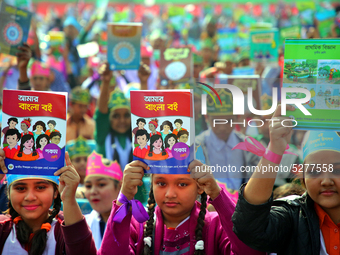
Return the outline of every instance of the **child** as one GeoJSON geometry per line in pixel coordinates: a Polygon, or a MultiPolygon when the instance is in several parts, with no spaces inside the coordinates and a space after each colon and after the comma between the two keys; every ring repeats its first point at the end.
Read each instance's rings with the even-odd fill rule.
{"type": "MultiPolygon", "coordinates": [[[[32,255],[53,254],[61,255],[64,254],[96,254],[95,245],[90,231],[75,199],[75,190],[79,181],[79,177],[71,164],[67,154],[65,158],[67,166],[60,169],[53,174],[56,176],[18,175],[7,175],[8,186],[9,208],[6,215],[1,215],[0,226],[0,251],[3,254],[28,254],[32,255]],[[61,200],[63,201],[63,214],[60,214],[61,200]],[[50,209],[53,203],[53,210],[50,209]]],[[[6,173],[8,172],[4,163],[4,152],[0,149],[0,165],[2,170],[6,173]]]]}
{"type": "Polygon", "coordinates": [[[134,161],[125,168],[121,192],[113,206],[101,247],[98,253],[99,255],[108,254],[191,254],[245,254],[250,255],[263,253],[254,251],[241,242],[232,231],[231,218],[235,205],[217,184],[211,173],[194,172],[196,168],[203,165],[197,161],[190,164],[193,179],[187,174],[153,174],[151,178],[151,185],[148,203],[148,215],[137,216],[140,222],[147,219],[146,228],[144,234],[140,232],[140,226],[130,212],[117,219],[117,210],[122,211],[127,200],[132,203],[139,203],[133,199],[137,191],[137,186],[142,184],[142,178],[145,170],[149,169],[147,165],[139,161],[134,161]],[[209,202],[215,206],[217,213],[207,212],[206,208],[207,196],[210,196],[209,202]],[[195,201],[200,194],[202,204],[195,201]],[[156,221],[153,220],[156,213],[156,221]]]}
{"type": "Polygon", "coordinates": [[[21,139],[20,149],[16,152],[13,158],[13,159],[23,161],[31,161],[35,160],[39,158],[39,156],[35,149],[34,137],[30,134],[26,134],[28,135],[24,135],[21,139]]]}
{"type": "Polygon", "coordinates": [[[45,133],[46,131],[46,126],[44,122],[42,121],[38,121],[34,124],[33,129],[33,131],[36,131],[32,133],[34,134],[34,139],[37,140],[38,136],[45,133]]]}
{"type": "Polygon", "coordinates": [[[168,158],[172,158],[173,157],[172,153],[172,149],[173,145],[177,143],[177,136],[174,134],[171,134],[167,135],[164,141],[165,145],[165,151],[167,152],[168,156],[168,158]]]}
{"type": "Polygon", "coordinates": [[[186,130],[182,130],[178,132],[177,137],[178,138],[178,142],[181,142],[186,143],[188,140],[189,132],[186,130]]]}
{"type": "Polygon", "coordinates": [[[19,131],[16,129],[8,129],[8,130],[5,135],[5,138],[7,142],[8,146],[4,147],[5,154],[6,158],[8,158],[12,159],[16,153],[20,150],[20,146],[17,144],[20,140],[21,139],[21,135],[19,131]]]}
{"type": "Polygon", "coordinates": [[[139,145],[137,141],[137,137],[136,135],[138,130],[145,130],[144,127],[146,123],[146,120],[143,118],[138,118],[136,122],[137,127],[135,127],[132,131],[132,137],[134,137],[134,143],[135,147],[138,147],[139,145]]]}
{"type": "Polygon", "coordinates": [[[29,134],[33,136],[33,133],[32,132],[28,130],[30,128],[31,124],[31,119],[29,118],[27,118],[22,121],[21,122],[21,128],[23,132],[22,131],[21,136],[23,136],[29,134]]]}
{"type": "Polygon", "coordinates": [[[177,135],[179,131],[183,130],[187,130],[183,128],[182,129],[183,121],[180,119],[176,119],[174,122],[174,123],[176,127],[176,129],[174,129],[172,133],[176,135],[177,135]]]}
{"type": "Polygon", "coordinates": [[[137,142],[139,146],[135,148],[133,153],[134,155],[135,156],[144,159],[146,155],[149,151],[149,147],[147,143],[149,141],[150,137],[148,133],[145,129],[141,129],[143,130],[138,130],[136,134],[137,142]]]}
{"type": "MultiPolygon", "coordinates": [[[[9,118],[7,122],[8,126],[2,129],[1,137],[3,137],[9,129],[15,129],[17,124],[18,124],[18,119],[14,117],[10,118],[9,118]]],[[[8,145],[6,139],[6,137],[4,137],[3,143],[3,147],[4,147],[8,145]]]]}
{"type": "Polygon", "coordinates": [[[150,137],[150,149],[148,153],[146,154],[145,159],[152,160],[163,160],[168,158],[168,155],[164,148],[163,141],[161,135],[156,134],[150,137]]]}
{"type": "MultiPolygon", "coordinates": [[[[78,186],[79,188],[84,187],[84,181],[86,174],[87,163],[88,157],[96,147],[96,144],[94,140],[88,140],[84,139],[81,135],[76,140],[72,140],[66,143],[66,150],[69,154],[72,164],[75,168],[77,172],[80,177],[80,182],[78,186]]],[[[81,189],[77,190],[81,193],[81,189]]]]}
{"type": "Polygon", "coordinates": [[[161,134],[162,136],[163,141],[167,135],[172,133],[173,129],[172,123],[169,121],[164,121],[160,127],[161,134]]]}
{"type": "Polygon", "coordinates": [[[156,117],[155,119],[151,119],[151,121],[149,123],[149,130],[151,131],[150,133],[150,137],[153,137],[151,136],[158,134],[156,135],[161,135],[161,133],[156,130],[158,126],[158,120],[156,117]]]}
{"type": "MultiPolygon", "coordinates": [[[[233,218],[234,231],[241,240],[252,247],[259,250],[281,254],[339,254],[339,230],[340,199],[339,195],[340,137],[336,132],[309,131],[304,142],[303,153],[304,163],[300,173],[307,192],[295,199],[285,198],[273,201],[272,192],[276,175],[276,171],[269,171],[265,173],[255,172],[247,184],[241,187],[239,198],[233,218]]],[[[259,163],[266,167],[277,168],[291,138],[292,128],[282,126],[280,122],[288,117],[280,117],[281,107],[279,105],[273,117],[279,120],[270,129],[270,143],[266,153],[259,163]]],[[[290,119],[284,122],[286,126],[292,126],[290,119]]],[[[293,106],[288,106],[286,110],[294,110],[293,106]]]]}
{"type": "Polygon", "coordinates": [[[59,131],[55,129],[56,123],[56,121],[52,120],[50,120],[47,122],[49,129],[45,132],[49,137],[51,133],[54,132],[59,132],[59,131]]]}
{"type": "Polygon", "coordinates": [[[94,152],[89,155],[86,172],[85,185],[85,196],[88,200],[93,210],[89,215],[85,215],[86,220],[91,229],[97,249],[100,248],[106,225],[108,219],[112,208],[112,203],[118,196],[120,190],[123,173],[118,163],[107,160],[97,153],[94,152]]]}
{"type": "Polygon", "coordinates": [[[71,93],[70,106],[70,113],[67,120],[66,142],[76,139],[80,135],[87,139],[94,139],[95,123],[91,117],[87,115],[88,106],[91,102],[91,97],[89,91],[85,89],[83,89],[78,86],[72,89],[71,93]]]}
{"type": "Polygon", "coordinates": [[[36,146],[37,150],[36,151],[38,152],[39,158],[40,159],[44,158],[43,154],[43,150],[46,145],[50,143],[50,139],[48,135],[46,134],[42,134],[38,136],[36,140],[36,146]]]}
{"type": "Polygon", "coordinates": [[[50,137],[51,144],[52,143],[57,145],[59,144],[61,140],[61,136],[60,132],[52,132],[49,137],[50,137]]]}

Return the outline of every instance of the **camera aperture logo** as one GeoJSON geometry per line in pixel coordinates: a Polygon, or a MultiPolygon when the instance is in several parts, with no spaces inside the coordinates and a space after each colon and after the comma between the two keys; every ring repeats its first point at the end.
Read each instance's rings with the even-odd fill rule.
{"type": "MultiPolygon", "coordinates": [[[[281,115],[286,115],[286,107],[288,104],[293,105],[301,111],[305,115],[311,115],[311,113],[302,105],[311,99],[311,94],[309,90],[302,88],[281,88],[281,115]],[[301,93],[305,95],[305,98],[287,98],[287,93],[301,93]]],[[[245,107],[245,100],[244,95],[241,89],[234,85],[226,84],[217,84],[213,87],[201,82],[196,82],[205,86],[211,90],[217,97],[222,105],[221,99],[217,92],[214,88],[218,89],[225,89],[229,90],[233,98],[232,103],[232,115],[245,115],[244,105],[245,107]]],[[[255,109],[253,100],[252,96],[247,96],[247,105],[250,112],[255,115],[262,116],[266,116],[270,115],[274,113],[277,107],[278,103],[278,88],[272,88],[272,105],[270,109],[265,110],[261,110],[255,109]]],[[[211,96],[216,106],[217,103],[213,95],[206,89],[202,87],[201,89],[208,93],[201,95],[201,115],[207,115],[207,94],[211,96]]],[[[243,122],[234,122],[230,119],[214,119],[213,126],[220,124],[228,124],[229,121],[231,126],[234,124],[243,124],[244,128],[246,125],[246,121],[244,118],[243,122]]],[[[264,121],[260,119],[252,119],[248,121],[248,126],[253,127],[260,127],[264,125],[264,121]],[[250,122],[260,122],[260,125],[251,125],[250,122]]],[[[293,126],[285,125],[285,121],[282,121],[281,124],[286,127],[294,127],[298,124],[296,120],[292,119],[291,121],[294,122],[293,126]]],[[[253,95],[253,87],[248,87],[247,91],[248,95],[249,95],[253,95]]],[[[269,121],[273,124],[275,120],[271,119],[266,119],[265,121],[269,121]]]]}

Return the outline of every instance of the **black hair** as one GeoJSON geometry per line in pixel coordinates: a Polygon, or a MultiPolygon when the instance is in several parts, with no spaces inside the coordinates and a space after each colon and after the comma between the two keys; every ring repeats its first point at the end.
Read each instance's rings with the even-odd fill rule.
{"type": "MultiPolygon", "coordinates": [[[[31,241],[29,236],[34,232],[27,224],[24,220],[20,220],[16,225],[16,234],[17,238],[22,246],[24,246],[27,244],[31,247],[29,251],[29,255],[42,255],[46,247],[47,239],[47,229],[40,229],[35,232],[31,241]]],[[[50,213],[49,218],[43,223],[48,223],[52,224],[53,219],[58,215],[61,207],[61,200],[59,192],[53,203],[53,209],[50,213]]],[[[15,210],[12,205],[9,199],[7,213],[10,214],[12,220],[19,216],[20,216],[15,210]]],[[[56,184],[52,183],[55,191],[59,190],[58,189],[56,184]]]]}
{"type": "MultiPolygon", "coordinates": [[[[154,196],[153,189],[153,185],[151,184],[149,195],[148,204],[148,212],[149,218],[147,222],[146,221],[146,225],[144,233],[144,237],[149,237],[152,239],[153,235],[154,223],[154,214],[156,203],[154,196]]],[[[203,240],[203,229],[205,222],[204,223],[206,213],[207,201],[207,196],[205,192],[204,191],[201,195],[201,203],[200,210],[195,231],[195,235],[196,241],[203,240]]],[[[153,254],[151,249],[148,245],[144,245],[144,248],[143,255],[149,255],[153,254]]],[[[194,254],[197,255],[205,255],[205,254],[204,250],[195,250],[194,254]]],[[[154,241],[153,239],[152,242],[154,241]]]]}
{"type": "Polygon", "coordinates": [[[56,121],[52,120],[50,120],[46,123],[49,124],[53,124],[51,125],[56,126],[56,121]]]}
{"type": "Polygon", "coordinates": [[[168,142],[168,141],[172,136],[175,140],[175,143],[177,143],[177,136],[175,134],[171,133],[172,134],[168,134],[165,138],[164,140],[165,146],[165,148],[169,148],[170,146],[168,142]]]}
{"type": "Polygon", "coordinates": [[[61,139],[61,133],[59,132],[54,131],[56,132],[52,132],[49,137],[49,139],[51,139],[55,136],[59,136],[61,139]]]}
{"type": "Polygon", "coordinates": [[[136,135],[136,137],[146,135],[147,140],[151,139],[150,138],[150,137],[149,133],[145,130],[137,130],[136,135]]]}
{"type": "Polygon", "coordinates": [[[171,131],[173,131],[173,126],[171,122],[169,121],[164,121],[160,127],[160,129],[162,132],[164,125],[168,125],[169,126],[171,131]]]}
{"type": "Polygon", "coordinates": [[[8,126],[12,120],[13,121],[17,123],[18,125],[19,122],[17,118],[13,117],[11,118],[9,118],[7,122],[8,126]]]}
{"type": "Polygon", "coordinates": [[[163,140],[161,136],[162,135],[154,134],[156,135],[152,135],[150,139],[150,148],[148,156],[150,157],[154,154],[152,154],[154,146],[153,147],[153,143],[159,139],[161,139],[162,143],[161,150],[162,148],[162,156],[165,156],[167,154],[165,150],[164,149],[164,145],[163,140]]]}
{"type": "Polygon", "coordinates": [[[46,132],[46,126],[44,122],[42,121],[38,121],[34,124],[33,129],[33,131],[37,129],[35,128],[39,125],[43,127],[43,131],[46,132]]]}
{"type": "Polygon", "coordinates": [[[51,143],[50,142],[50,139],[49,141],[50,137],[46,134],[42,134],[38,136],[36,140],[36,148],[41,148],[40,141],[42,138],[46,138],[47,140],[47,144],[51,143]]]}
{"type": "Polygon", "coordinates": [[[20,148],[18,152],[18,157],[22,157],[24,145],[24,143],[30,140],[31,139],[33,139],[33,148],[32,146],[33,151],[32,156],[36,156],[37,154],[35,147],[34,138],[34,136],[30,134],[25,134],[27,135],[22,136],[21,141],[20,148]]]}
{"type": "Polygon", "coordinates": [[[5,135],[6,138],[9,136],[15,135],[16,133],[18,141],[20,141],[21,137],[21,135],[19,131],[15,128],[16,129],[8,129],[5,135]]]}
{"type": "Polygon", "coordinates": [[[175,125],[177,122],[181,124],[182,126],[183,122],[181,119],[176,119],[174,122],[175,125]]]}
{"type": "Polygon", "coordinates": [[[137,127],[140,121],[141,122],[145,124],[146,124],[146,120],[143,118],[138,118],[136,122],[137,127]]]}
{"type": "Polygon", "coordinates": [[[185,134],[189,136],[189,132],[186,130],[182,130],[178,132],[177,137],[179,140],[180,136],[185,135],[185,134]]]}

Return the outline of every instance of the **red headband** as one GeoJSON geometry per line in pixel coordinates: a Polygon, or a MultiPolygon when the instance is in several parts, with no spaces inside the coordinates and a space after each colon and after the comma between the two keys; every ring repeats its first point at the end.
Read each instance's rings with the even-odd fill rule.
{"type": "Polygon", "coordinates": [[[24,120],[20,123],[25,123],[28,127],[28,129],[31,125],[31,124],[28,120],[24,120]]]}
{"type": "Polygon", "coordinates": [[[149,124],[153,124],[156,128],[158,127],[158,123],[155,121],[150,121],[149,124]]]}

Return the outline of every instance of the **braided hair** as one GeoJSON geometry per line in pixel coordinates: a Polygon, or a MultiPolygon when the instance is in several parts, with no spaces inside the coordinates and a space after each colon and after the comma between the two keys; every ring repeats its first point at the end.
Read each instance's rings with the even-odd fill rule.
{"type": "MultiPolygon", "coordinates": [[[[47,229],[40,229],[35,232],[33,237],[30,242],[30,236],[34,231],[29,227],[25,221],[21,220],[16,224],[16,232],[17,238],[22,246],[27,244],[32,246],[29,251],[29,255],[42,255],[46,247],[47,237],[47,229]]],[[[53,219],[58,215],[61,207],[61,200],[59,192],[56,198],[54,200],[53,209],[50,213],[50,215],[44,223],[48,223],[52,224],[53,219]]],[[[12,205],[10,200],[9,200],[7,213],[10,214],[12,220],[19,216],[20,216],[15,210],[12,205]]],[[[57,185],[53,184],[55,190],[57,190],[57,185]]]]}
{"type": "MultiPolygon", "coordinates": [[[[149,218],[146,224],[146,227],[144,233],[144,238],[149,237],[152,239],[154,224],[154,213],[156,205],[155,199],[154,197],[153,188],[151,184],[149,195],[148,204],[148,212],[149,218]]],[[[144,245],[144,250],[143,255],[151,255],[152,253],[152,249],[148,245],[144,245]]]]}
{"type": "MultiPolygon", "coordinates": [[[[207,205],[207,195],[204,191],[201,195],[201,205],[196,227],[195,232],[196,241],[203,240],[203,234],[202,236],[203,229],[205,222],[204,223],[206,211],[207,205]]],[[[205,254],[204,250],[195,250],[195,251],[194,255],[205,255],[205,254]]]]}
{"type": "MultiPolygon", "coordinates": [[[[144,233],[144,238],[151,238],[151,243],[153,242],[152,237],[153,237],[154,221],[154,213],[156,204],[154,196],[153,189],[152,185],[151,185],[149,194],[148,205],[148,212],[149,218],[146,224],[146,227],[144,233]]],[[[201,195],[201,205],[199,214],[195,231],[195,235],[196,241],[199,241],[203,239],[203,234],[202,236],[203,230],[205,217],[206,213],[207,203],[207,195],[204,191],[201,195]]],[[[144,248],[143,255],[152,255],[152,248],[147,245],[144,245],[144,248]]],[[[194,255],[205,255],[205,254],[204,250],[195,250],[195,251],[194,255]]]]}

